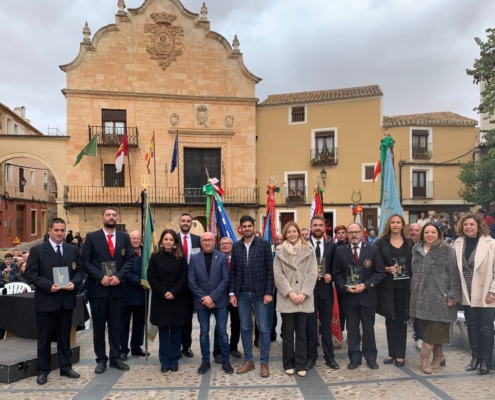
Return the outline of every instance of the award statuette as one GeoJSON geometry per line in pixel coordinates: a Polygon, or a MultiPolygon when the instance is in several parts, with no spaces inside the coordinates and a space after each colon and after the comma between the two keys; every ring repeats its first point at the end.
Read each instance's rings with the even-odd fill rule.
{"type": "Polygon", "coordinates": [[[353,286],[357,285],[361,283],[362,273],[362,268],[361,266],[351,265],[347,265],[346,276],[346,286],[353,286]]]}
{"type": "Polygon", "coordinates": [[[398,257],[396,258],[392,258],[392,260],[395,264],[393,265],[397,268],[397,272],[394,275],[394,280],[397,280],[410,279],[409,272],[406,265],[406,258],[404,257],[398,257]]]}
{"type": "Polygon", "coordinates": [[[108,262],[104,262],[101,264],[102,272],[108,277],[112,277],[115,272],[116,274],[117,269],[116,268],[116,262],[114,261],[110,261],[108,262]]]}
{"type": "Polygon", "coordinates": [[[62,288],[65,288],[70,282],[69,270],[67,266],[61,266],[59,267],[54,267],[53,270],[53,282],[62,288]]]}
{"type": "Polygon", "coordinates": [[[318,280],[325,276],[326,272],[326,257],[317,257],[317,264],[318,280]]]}

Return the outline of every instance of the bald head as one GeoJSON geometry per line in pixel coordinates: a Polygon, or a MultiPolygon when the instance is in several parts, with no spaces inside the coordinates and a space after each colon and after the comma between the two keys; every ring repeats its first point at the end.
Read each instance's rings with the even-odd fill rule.
{"type": "Polygon", "coordinates": [[[133,231],[129,234],[130,238],[131,244],[134,249],[140,249],[141,245],[141,239],[142,237],[141,232],[137,231],[133,231]]]}
{"type": "Polygon", "coordinates": [[[416,244],[419,241],[422,227],[421,226],[421,225],[417,223],[414,223],[409,225],[409,234],[410,236],[416,244]]]}
{"type": "Polygon", "coordinates": [[[206,232],[201,235],[201,240],[200,238],[201,245],[203,252],[208,253],[209,253],[213,252],[215,244],[215,236],[210,232],[206,232]]]}

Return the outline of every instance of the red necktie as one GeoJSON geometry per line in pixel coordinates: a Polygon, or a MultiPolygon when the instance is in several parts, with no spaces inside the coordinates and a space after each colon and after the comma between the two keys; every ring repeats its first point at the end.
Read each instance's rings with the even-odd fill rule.
{"type": "Polygon", "coordinates": [[[231,264],[231,259],[232,258],[228,257],[228,268],[230,272],[231,264]]]}
{"type": "Polygon", "coordinates": [[[359,259],[358,253],[357,252],[358,246],[354,246],[354,258],[356,265],[358,265],[359,259]]]}
{"type": "Polygon", "coordinates": [[[112,239],[113,235],[114,234],[109,234],[107,235],[108,239],[108,245],[110,253],[112,258],[114,257],[114,251],[115,251],[112,239]]]}
{"type": "Polygon", "coordinates": [[[139,256],[140,256],[140,251],[138,250],[134,252],[139,256]]]}
{"type": "Polygon", "coordinates": [[[183,246],[184,254],[186,258],[187,261],[188,259],[188,246],[187,235],[183,237],[183,246]]]}

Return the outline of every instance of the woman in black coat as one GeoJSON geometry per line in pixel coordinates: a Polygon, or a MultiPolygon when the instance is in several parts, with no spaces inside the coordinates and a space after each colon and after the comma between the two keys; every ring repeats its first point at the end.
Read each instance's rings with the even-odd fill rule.
{"type": "Polygon", "coordinates": [[[178,362],[180,357],[181,335],[181,326],[188,321],[188,301],[186,292],[188,279],[188,268],[187,261],[180,249],[179,239],[175,231],[166,228],[162,233],[160,239],[160,248],[150,256],[148,268],[148,281],[152,290],[152,295],[150,315],[150,322],[154,325],[159,327],[159,356],[162,373],[178,371],[178,362]]]}
{"type": "Polygon", "coordinates": [[[384,360],[384,364],[391,364],[395,361],[397,367],[404,366],[407,336],[407,322],[409,318],[410,284],[413,241],[409,237],[408,230],[402,216],[395,214],[388,218],[384,231],[375,243],[379,250],[386,268],[386,278],[379,284],[378,293],[379,304],[376,312],[385,317],[388,346],[388,357],[384,360]],[[407,274],[401,274],[397,269],[405,266],[407,274]]]}

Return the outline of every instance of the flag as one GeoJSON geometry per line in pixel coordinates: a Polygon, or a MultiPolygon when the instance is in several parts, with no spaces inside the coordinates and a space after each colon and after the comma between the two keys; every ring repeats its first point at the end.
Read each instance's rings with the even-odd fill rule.
{"type": "Polygon", "coordinates": [[[151,208],[146,191],[143,194],[143,216],[144,222],[143,241],[142,261],[141,270],[141,285],[149,289],[150,288],[147,277],[147,274],[149,259],[156,247],[156,243],[154,235],[154,227],[152,218],[151,213],[151,208]]]}
{"type": "Polygon", "coordinates": [[[381,141],[380,150],[381,178],[382,176],[381,187],[381,193],[380,197],[381,213],[379,227],[379,233],[383,232],[389,217],[394,214],[404,215],[401,206],[397,187],[395,170],[394,165],[394,158],[393,149],[395,141],[391,136],[387,136],[381,141]]]}
{"type": "Polygon", "coordinates": [[[97,154],[97,135],[95,135],[86,146],[78,155],[75,164],[72,166],[76,166],[81,160],[84,155],[89,156],[96,156],[97,154]]]}
{"type": "Polygon", "coordinates": [[[268,197],[267,198],[266,215],[263,228],[263,235],[264,239],[268,241],[272,246],[272,254],[274,257],[275,250],[273,244],[275,241],[276,236],[275,213],[275,208],[276,204],[274,194],[280,192],[280,188],[275,185],[267,184],[267,193],[268,197]]]}
{"type": "Polygon", "coordinates": [[[150,143],[149,148],[145,156],[145,160],[147,161],[147,166],[148,174],[150,174],[150,166],[151,160],[154,156],[155,148],[155,135],[154,132],[150,143]]]}
{"type": "Polygon", "coordinates": [[[324,215],[322,197],[324,189],[323,189],[319,187],[315,187],[314,192],[314,196],[312,204],[310,210],[310,222],[313,217],[313,216],[318,215],[322,216],[324,215]]]}
{"type": "Polygon", "coordinates": [[[177,166],[178,162],[178,132],[177,132],[175,140],[173,154],[172,158],[171,165],[170,173],[173,173],[177,166]]]}
{"type": "Polygon", "coordinates": [[[207,231],[213,233],[216,237],[217,233],[217,229],[219,229],[221,237],[228,237],[235,243],[237,239],[234,229],[226,212],[220,197],[224,192],[222,188],[216,184],[219,182],[217,178],[213,178],[208,180],[207,184],[203,186],[203,191],[206,196],[207,201],[206,206],[206,215],[207,231]]]}
{"type": "Polygon", "coordinates": [[[123,136],[122,140],[117,153],[116,156],[115,165],[116,169],[116,173],[120,173],[122,170],[123,165],[125,156],[128,156],[127,135],[126,132],[123,136]]]}

